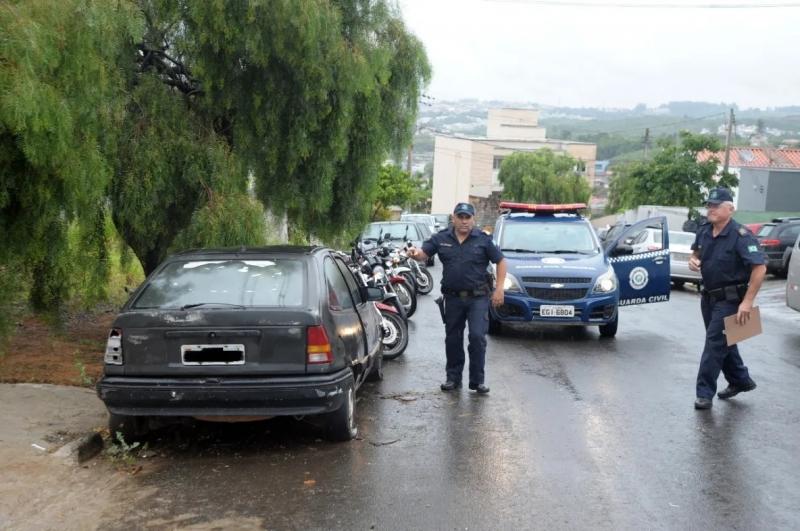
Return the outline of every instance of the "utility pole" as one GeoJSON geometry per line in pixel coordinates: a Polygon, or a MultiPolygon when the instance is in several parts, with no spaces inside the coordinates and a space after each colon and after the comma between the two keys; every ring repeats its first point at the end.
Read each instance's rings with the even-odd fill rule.
{"type": "Polygon", "coordinates": [[[729,168],[730,152],[732,133],[735,121],[734,111],[731,107],[729,118],[727,130],[725,151],[724,158],[723,169],[723,173],[727,173],[729,168]]]}
{"type": "Polygon", "coordinates": [[[644,143],[644,159],[647,160],[648,158],[648,152],[650,140],[650,132],[649,128],[646,128],[644,138],[643,145],[644,143]]]}
{"type": "Polygon", "coordinates": [[[410,177],[412,174],[412,161],[413,143],[409,145],[407,157],[407,171],[410,177]]]}

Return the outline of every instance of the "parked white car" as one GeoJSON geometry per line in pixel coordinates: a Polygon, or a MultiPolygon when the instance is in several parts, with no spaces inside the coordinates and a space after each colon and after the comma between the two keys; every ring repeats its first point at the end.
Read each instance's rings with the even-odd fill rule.
{"type": "Polygon", "coordinates": [[[662,233],[661,229],[652,228],[648,227],[641,231],[631,240],[630,244],[633,249],[633,254],[639,254],[647,252],[660,250],[662,246],[662,233]]]}
{"type": "Polygon", "coordinates": [[[695,240],[696,234],[689,232],[673,231],[669,231],[670,271],[671,281],[675,287],[682,287],[686,282],[695,283],[699,289],[701,281],[701,275],[697,272],[691,271],[688,266],[689,257],[692,253],[691,246],[695,240]]]}
{"type": "Polygon", "coordinates": [[[794,245],[794,249],[791,255],[787,272],[786,295],[786,302],[789,307],[800,312],[800,235],[798,238],[794,245]]]}

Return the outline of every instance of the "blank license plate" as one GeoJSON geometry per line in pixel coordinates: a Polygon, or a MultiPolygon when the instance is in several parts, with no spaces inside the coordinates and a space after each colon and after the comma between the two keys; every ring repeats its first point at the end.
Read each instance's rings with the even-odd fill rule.
{"type": "Polygon", "coordinates": [[[540,308],[540,316],[545,317],[574,317],[574,306],[564,305],[541,305],[540,308]]]}

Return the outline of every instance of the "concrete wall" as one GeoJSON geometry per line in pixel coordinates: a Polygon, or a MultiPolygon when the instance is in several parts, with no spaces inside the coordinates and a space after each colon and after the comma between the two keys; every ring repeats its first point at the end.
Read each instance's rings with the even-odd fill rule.
{"type": "Polygon", "coordinates": [[[769,176],[769,184],[766,194],[766,211],[787,211],[791,212],[800,210],[800,171],[772,170],[769,176]]]}
{"type": "Polygon", "coordinates": [[[538,126],[539,111],[532,109],[518,109],[502,108],[500,109],[489,109],[488,113],[487,128],[487,138],[505,139],[542,140],[546,138],[546,128],[538,126]]]}
{"type": "Polygon", "coordinates": [[[433,180],[431,213],[451,213],[456,203],[469,200],[473,161],[472,151],[474,143],[470,140],[439,136],[435,136],[433,180]]]}

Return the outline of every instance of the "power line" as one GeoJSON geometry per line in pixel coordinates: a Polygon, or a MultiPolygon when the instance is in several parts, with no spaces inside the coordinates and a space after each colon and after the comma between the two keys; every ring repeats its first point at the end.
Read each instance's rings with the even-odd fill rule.
{"type": "Polygon", "coordinates": [[[800,7],[800,2],[788,2],[784,3],[774,2],[719,3],[707,3],[687,4],[671,2],[642,3],[630,2],[611,2],[607,1],[597,2],[586,0],[483,0],[484,2],[538,5],[554,7],[580,7],[613,8],[656,9],[761,9],[784,8],[795,8],[800,7]]]}

